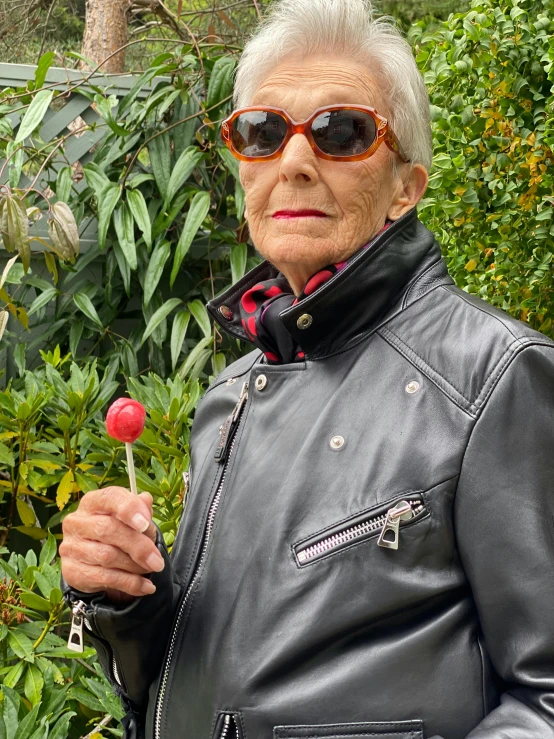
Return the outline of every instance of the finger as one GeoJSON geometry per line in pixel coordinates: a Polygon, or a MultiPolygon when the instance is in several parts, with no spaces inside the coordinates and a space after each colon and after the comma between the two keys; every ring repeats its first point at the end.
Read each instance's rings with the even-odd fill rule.
{"type": "Polygon", "coordinates": [[[101,515],[81,514],[77,512],[66,517],[64,521],[64,537],[65,547],[60,546],[60,552],[64,557],[66,552],[71,556],[70,546],[75,539],[96,541],[119,548],[125,553],[137,564],[149,572],[163,570],[164,561],[152,539],[132,529],[111,515],[101,515]]]}
{"type": "Polygon", "coordinates": [[[115,517],[136,531],[143,532],[148,531],[152,517],[152,512],[142,495],[135,495],[125,488],[113,486],[87,493],[80,502],[79,509],[92,513],[108,514],[115,517]]]}
{"type": "Polygon", "coordinates": [[[99,566],[111,569],[117,569],[136,574],[142,575],[149,574],[154,569],[143,567],[135,562],[129,555],[117,547],[111,545],[76,537],[72,537],[66,544],[63,550],[63,556],[90,566],[99,566]]]}
{"type": "Polygon", "coordinates": [[[62,563],[62,573],[67,583],[72,587],[86,593],[92,593],[115,590],[137,597],[154,593],[156,589],[151,581],[139,575],[120,570],[82,564],[70,559],[62,563]]]}
{"type": "MultiPolygon", "coordinates": [[[[156,528],[152,522],[150,522],[148,529],[143,532],[146,536],[154,542],[156,542],[157,534],[156,528]]],[[[147,492],[144,492],[139,495],[147,504],[152,516],[153,508],[153,498],[151,494],[147,492]]]]}

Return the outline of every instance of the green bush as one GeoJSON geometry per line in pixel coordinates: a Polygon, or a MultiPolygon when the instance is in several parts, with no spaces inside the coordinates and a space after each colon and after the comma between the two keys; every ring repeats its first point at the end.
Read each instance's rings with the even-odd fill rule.
{"type": "MultiPolygon", "coordinates": [[[[9,187],[0,188],[0,225],[5,247],[19,252],[21,263],[12,265],[0,294],[6,305],[0,315],[15,317],[38,336],[26,347],[31,357],[37,346],[59,345],[76,359],[92,353],[107,361],[115,360],[126,378],[151,369],[163,377],[179,367],[180,376],[200,376],[211,357],[208,373],[216,374],[225,366],[227,354],[238,356],[240,348],[213,330],[204,306],[208,299],[240,277],[255,261],[254,252],[248,252],[243,221],[244,195],[238,181],[238,164],[220,143],[218,122],[225,115],[229,104],[235,60],[220,47],[213,57],[191,46],[181,46],[176,53],[163,53],[137,80],[130,92],[120,101],[106,89],[77,88],[93,102],[101,120],[45,143],[40,140],[40,126],[49,105],[55,105],[59,97],[42,85],[52,56],[46,55],[27,91],[3,90],[0,97],[0,150],[9,174],[9,187]],[[73,137],[92,127],[106,132],[82,172],[63,164],[64,150],[73,137]],[[78,249],[78,231],[89,217],[98,218],[98,243],[75,260],[78,249]],[[48,217],[50,241],[32,235],[25,224],[25,212],[34,219],[48,217]],[[19,129],[13,131],[8,114],[27,108],[19,129]],[[38,191],[33,182],[46,174],[50,182],[51,192],[38,191]],[[50,278],[40,272],[41,254],[34,244],[42,248],[50,278]],[[34,181],[27,187],[18,187],[22,174],[34,181]],[[84,177],[86,188],[77,189],[78,176],[84,177]],[[138,97],[144,87],[149,91],[146,97],[138,97]],[[90,268],[96,269],[96,279],[91,279],[90,268]]],[[[10,320],[2,348],[22,343],[10,320]]],[[[21,372],[26,365],[24,343],[15,355],[21,372]]]]}
{"type": "MultiPolygon", "coordinates": [[[[60,563],[56,555],[59,526],[62,516],[76,507],[84,492],[108,485],[127,485],[125,445],[107,436],[102,418],[108,402],[119,385],[113,379],[115,362],[100,376],[95,360],[79,366],[57,350],[44,357],[44,364],[0,393],[0,461],[9,479],[0,479],[0,513],[3,523],[3,541],[9,533],[24,534],[37,542],[24,556],[1,546],[0,579],[0,672],[3,700],[0,704],[0,736],[13,739],[17,728],[17,739],[52,737],[81,736],[87,726],[122,718],[121,705],[94,661],[93,648],[80,655],[66,649],[69,615],[60,590],[60,563]]],[[[184,474],[188,466],[188,445],[192,414],[200,396],[199,380],[166,380],[152,374],[130,380],[130,394],[148,409],[145,430],[133,447],[139,488],[154,494],[154,518],[171,548],[181,514],[185,489],[184,474]]],[[[112,724],[110,732],[118,731],[112,724]]]]}
{"type": "Polygon", "coordinates": [[[435,156],[428,195],[422,205],[422,218],[441,240],[452,276],[461,287],[506,310],[543,332],[554,336],[554,287],[552,264],[554,245],[554,153],[554,4],[553,0],[473,0],[469,13],[452,15],[444,25],[427,35],[422,25],[414,27],[411,34],[431,97],[435,156]]]}

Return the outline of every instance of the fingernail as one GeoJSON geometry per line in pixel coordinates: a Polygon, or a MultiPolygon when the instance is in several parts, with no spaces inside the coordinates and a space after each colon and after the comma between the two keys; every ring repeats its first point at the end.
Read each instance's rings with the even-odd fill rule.
{"type": "Polygon", "coordinates": [[[162,557],[158,554],[153,552],[148,557],[146,561],[147,566],[149,570],[158,572],[164,569],[165,563],[162,557]]]}
{"type": "Polygon", "coordinates": [[[152,594],[156,591],[156,587],[155,586],[152,582],[148,580],[144,580],[142,584],[141,589],[144,594],[152,594]]]}
{"type": "Polygon", "coordinates": [[[137,513],[132,518],[132,524],[136,530],[140,532],[144,532],[149,527],[149,523],[147,519],[141,514],[137,513]]]}

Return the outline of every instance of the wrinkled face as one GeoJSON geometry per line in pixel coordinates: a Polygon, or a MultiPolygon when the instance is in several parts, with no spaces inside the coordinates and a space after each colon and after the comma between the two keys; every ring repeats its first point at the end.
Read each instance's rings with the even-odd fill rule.
{"type": "MultiPolygon", "coordinates": [[[[393,159],[396,155],[383,143],[370,158],[356,162],[335,162],[317,158],[304,135],[296,134],[289,141],[280,159],[264,163],[240,162],[240,176],[246,195],[246,213],[252,238],[259,252],[285,274],[297,295],[311,275],[326,265],[343,261],[355,252],[382,228],[387,218],[396,220],[411,207],[404,204],[402,173],[406,168],[398,158],[400,175],[393,176],[393,159]],[[280,211],[319,210],[324,216],[276,216],[280,211]]],[[[272,106],[285,109],[293,120],[304,121],[319,107],[337,103],[361,104],[373,107],[386,118],[389,114],[376,79],[372,78],[364,66],[347,58],[326,56],[288,58],[280,64],[259,88],[251,104],[272,106]]]]}

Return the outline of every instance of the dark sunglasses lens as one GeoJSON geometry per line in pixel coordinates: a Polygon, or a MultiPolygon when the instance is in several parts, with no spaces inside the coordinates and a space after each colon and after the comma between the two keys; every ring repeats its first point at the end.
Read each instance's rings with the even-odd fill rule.
{"type": "Polygon", "coordinates": [[[339,157],[344,156],[352,156],[363,153],[368,150],[375,140],[377,132],[376,124],[371,115],[362,111],[343,109],[325,111],[312,122],[312,134],[315,142],[319,149],[326,154],[339,157]]]}
{"type": "Polygon", "coordinates": [[[250,111],[239,115],[232,123],[232,143],[237,152],[247,157],[265,157],[274,154],[279,148],[285,139],[288,129],[286,120],[278,114],[265,111],[250,111]]]}

